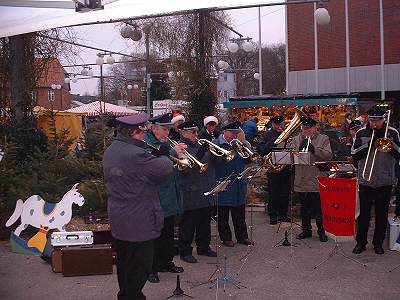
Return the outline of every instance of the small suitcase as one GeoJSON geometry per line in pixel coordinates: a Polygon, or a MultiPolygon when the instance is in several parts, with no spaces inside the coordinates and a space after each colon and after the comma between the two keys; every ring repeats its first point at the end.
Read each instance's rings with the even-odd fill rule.
{"type": "Polygon", "coordinates": [[[56,273],[61,273],[62,271],[61,251],[61,248],[59,247],[55,247],[52,252],[51,257],[51,263],[52,271],[56,273]]]}
{"type": "Polygon", "coordinates": [[[388,240],[389,244],[388,246],[390,250],[396,250],[395,245],[396,241],[399,236],[400,232],[400,218],[394,218],[393,216],[389,216],[388,219],[389,227],[388,225],[389,236],[388,240]]]}
{"type": "Polygon", "coordinates": [[[90,245],[61,248],[62,274],[65,276],[73,276],[92,275],[113,274],[113,261],[111,245],[107,244],[103,244],[101,245],[90,245]]]}
{"type": "Polygon", "coordinates": [[[72,232],[53,232],[51,235],[51,244],[53,247],[56,246],[67,246],[84,245],[88,245],[93,244],[93,232],[91,231],[76,231],[72,232]]]}

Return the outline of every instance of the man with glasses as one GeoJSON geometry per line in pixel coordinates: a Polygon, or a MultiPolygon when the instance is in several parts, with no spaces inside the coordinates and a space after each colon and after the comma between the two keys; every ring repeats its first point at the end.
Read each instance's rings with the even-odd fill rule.
{"type": "Polygon", "coordinates": [[[216,252],[210,249],[211,233],[210,221],[211,219],[211,209],[212,201],[211,196],[205,196],[204,193],[210,190],[214,183],[214,172],[212,164],[212,157],[210,152],[206,151],[197,143],[198,135],[198,128],[196,122],[188,121],[179,125],[178,129],[180,130],[181,138],[180,142],[187,145],[186,151],[208,166],[206,171],[200,173],[198,167],[189,168],[179,173],[179,184],[183,205],[184,212],[179,227],[179,251],[181,259],[188,263],[196,263],[197,259],[192,254],[192,243],[194,236],[197,250],[197,254],[210,257],[216,257],[216,252]]]}

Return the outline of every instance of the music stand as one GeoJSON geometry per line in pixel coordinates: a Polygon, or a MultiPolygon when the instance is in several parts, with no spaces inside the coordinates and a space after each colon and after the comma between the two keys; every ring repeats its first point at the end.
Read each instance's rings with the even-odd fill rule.
{"type": "Polygon", "coordinates": [[[177,279],[176,288],[173,292],[171,296],[167,297],[165,300],[177,297],[184,297],[193,298],[195,297],[185,294],[185,292],[181,289],[180,282],[180,277],[181,276],[177,275],[177,279]]]}
{"type": "Polygon", "coordinates": [[[313,267],[316,269],[320,266],[326,262],[331,258],[336,255],[340,255],[348,260],[352,261],[365,267],[367,266],[366,264],[359,261],[351,257],[346,255],[338,240],[337,241],[337,236],[334,236],[335,245],[329,254],[328,257],[313,267]]]}
{"type": "MultiPolygon", "coordinates": [[[[289,247],[296,247],[296,245],[293,241],[293,225],[296,225],[301,228],[301,225],[293,221],[293,200],[294,182],[294,178],[293,174],[295,165],[310,165],[310,156],[309,152],[299,152],[298,150],[294,150],[290,148],[276,148],[272,150],[272,163],[279,165],[286,165],[290,167],[290,185],[289,200],[290,220],[290,225],[289,229],[290,233],[290,242],[288,236],[288,230],[285,230],[284,237],[272,247],[289,247]]],[[[279,223],[276,233],[278,233],[281,227],[282,219],[279,223]]],[[[312,248],[305,241],[299,240],[303,243],[309,248],[312,248]]]]}
{"type": "Polygon", "coordinates": [[[235,173],[231,173],[228,177],[221,181],[214,187],[209,191],[204,193],[205,197],[211,195],[215,198],[216,211],[216,215],[217,231],[215,235],[216,253],[216,268],[207,281],[200,284],[194,287],[197,287],[210,282],[213,284],[209,288],[216,286],[218,290],[219,283],[223,283],[224,287],[224,292],[226,284],[231,284],[238,288],[245,286],[240,285],[240,281],[236,279],[227,272],[227,260],[226,255],[224,261],[224,271],[221,277],[213,279],[214,275],[219,271],[221,271],[219,260],[219,252],[218,250],[220,246],[218,239],[218,220],[219,216],[218,205],[218,194],[227,190],[229,186],[235,179],[230,179],[235,173]]]}

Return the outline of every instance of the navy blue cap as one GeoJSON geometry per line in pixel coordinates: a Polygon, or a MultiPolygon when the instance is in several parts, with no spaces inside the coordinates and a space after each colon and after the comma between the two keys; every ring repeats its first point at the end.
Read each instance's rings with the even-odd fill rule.
{"type": "Polygon", "coordinates": [[[353,120],[349,125],[349,129],[352,130],[358,128],[359,128],[363,125],[362,124],[360,120],[353,120]]]}
{"type": "Polygon", "coordinates": [[[384,118],[386,111],[378,107],[372,107],[368,112],[368,118],[374,120],[378,120],[384,118]]]}
{"type": "Polygon", "coordinates": [[[183,130],[191,130],[198,129],[197,122],[195,121],[188,121],[184,122],[179,125],[178,124],[178,129],[183,130]]]}
{"type": "Polygon", "coordinates": [[[241,123],[242,122],[236,121],[228,123],[222,127],[222,130],[229,130],[236,131],[240,129],[241,123]]]}
{"type": "Polygon", "coordinates": [[[172,122],[172,116],[170,113],[166,113],[166,114],[159,115],[151,118],[148,120],[153,124],[164,126],[170,126],[172,125],[171,120],[172,122]]]}
{"type": "Polygon", "coordinates": [[[308,116],[302,116],[301,119],[301,124],[305,127],[311,128],[312,127],[317,125],[318,123],[317,121],[308,116]]]}
{"type": "Polygon", "coordinates": [[[119,117],[115,119],[115,124],[120,127],[131,128],[137,128],[140,126],[144,126],[148,121],[150,117],[148,114],[144,113],[138,113],[138,114],[127,116],[119,117]]]}
{"type": "Polygon", "coordinates": [[[274,117],[270,119],[270,121],[276,124],[280,124],[284,121],[284,117],[282,116],[274,116],[274,117]]]}

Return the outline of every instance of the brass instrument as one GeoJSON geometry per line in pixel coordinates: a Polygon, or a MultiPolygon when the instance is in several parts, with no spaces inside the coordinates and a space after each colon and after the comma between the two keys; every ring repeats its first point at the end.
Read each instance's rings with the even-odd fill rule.
{"type": "Polygon", "coordinates": [[[301,149],[301,152],[308,152],[309,150],[309,146],[311,143],[311,137],[307,137],[307,142],[304,148],[303,146],[303,149],[301,149]]]}
{"type": "Polygon", "coordinates": [[[227,150],[213,143],[206,139],[198,139],[198,144],[200,145],[204,145],[204,144],[208,145],[209,151],[214,155],[220,157],[224,156],[227,161],[231,161],[234,157],[234,152],[231,150],[227,150]]]}
{"type": "Polygon", "coordinates": [[[374,140],[375,134],[375,129],[373,129],[371,140],[369,147],[362,174],[362,178],[367,181],[370,181],[373,171],[375,163],[376,156],[378,152],[388,153],[389,152],[393,149],[393,142],[387,137],[389,125],[391,110],[387,110],[387,117],[386,124],[385,133],[383,138],[378,138],[374,143],[371,142],[374,140]],[[371,166],[368,174],[366,171],[367,171],[367,166],[369,163],[370,151],[371,153],[373,143],[375,148],[372,158],[371,166]]]}
{"type": "MultiPolygon", "coordinates": [[[[278,145],[289,140],[289,139],[298,128],[300,127],[301,123],[301,117],[305,116],[305,115],[301,110],[297,109],[295,109],[295,114],[289,124],[285,129],[278,137],[275,141],[274,144],[278,145]]],[[[263,157],[264,165],[268,173],[269,172],[280,172],[287,166],[283,165],[275,165],[272,161],[272,152],[271,152],[263,157]]]]}
{"type": "MultiPolygon", "coordinates": [[[[175,167],[180,171],[186,170],[187,168],[191,168],[191,166],[190,162],[186,159],[179,159],[173,156],[169,155],[168,158],[174,163],[174,167],[175,167]]],[[[160,146],[156,146],[144,141],[146,145],[150,148],[154,150],[160,150],[160,146]]]]}
{"type": "MultiPolygon", "coordinates": [[[[200,173],[202,173],[206,171],[208,167],[208,165],[206,164],[204,164],[200,161],[193,155],[189,153],[189,152],[185,150],[184,153],[184,157],[179,160],[187,160],[189,164],[189,167],[192,168],[195,166],[193,165],[197,165],[199,168],[200,173]]],[[[175,146],[179,143],[169,138],[166,139],[170,142],[171,146],[175,146]]]]}
{"type": "Polygon", "coordinates": [[[241,157],[245,159],[249,158],[253,161],[257,160],[259,157],[260,156],[256,153],[255,153],[250,149],[244,145],[244,143],[237,139],[234,139],[229,143],[238,154],[241,157]]]}

